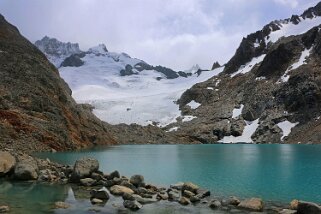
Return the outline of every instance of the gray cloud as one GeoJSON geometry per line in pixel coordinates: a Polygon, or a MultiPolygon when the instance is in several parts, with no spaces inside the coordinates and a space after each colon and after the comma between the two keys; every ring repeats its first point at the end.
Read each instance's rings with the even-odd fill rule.
{"type": "Polygon", "coordinates": [[[63,41],[79,42],[83,50],[100,43],[105,43],[110,51],[124,52],[155,65],[161,64],[176,69],[185,69],[197,63],[204,68],[209,68],[214,61],[226,62],[233,54],[243,36],[259,29],[266,23],[276,19],[286,18],[293,14],[301,13],[303,8],[314,5],[316,1],[308,3],[303,0],[291,1],[283,0],[166,0],[29,0],[0,0],[0,12],[11,22],[16,25],[25,36],[32,41],[39,39],[46,35],[57,38],[63,41]]]}

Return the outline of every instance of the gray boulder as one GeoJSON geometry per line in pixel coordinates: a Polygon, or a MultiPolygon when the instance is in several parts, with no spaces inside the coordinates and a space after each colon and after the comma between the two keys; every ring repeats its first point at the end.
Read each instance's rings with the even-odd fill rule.
{"type": "Polygon", "coordinates": [[[238,206],[239,208],[248,210],[253,211],[259,212],[263,210],[263,205],[264,207],[262,199],[258,198],[250,198],[252,199],[247,199],[240,202],[238,206]]]}
{"type": "Polygon", "coordinates": [[[14,177],[19,180],[36,180],[38,177],[38,165],[36,161],[31,157],[22,157],[16,165],[14,171],[14,177]]]}
{"type": "Polygon", "coordinates": [[[183,193],[186,189],[187,190],[193,193],[197,194],[197,192],[199,188],[196,184],[194,184],[191,182],[185,182],[183,186],[182,187],[182,191],[183,193]]]}
{"type": "Polygon", "coordinates": [[[97,172],[99,168],[99,163],[96,159],[88,158],[83,158],[81,159],[76,161],[74,167],[73,171],[71,175],[71,181],[74,182],[78,182],[83,178],[90,177],[92,173],[97,172]]]}
{"type": "Polygon", "coordinates": [[[222,206],[221,202],[217,200],[214,200],[210,202],[209,207],[213,209],[217,209],[221,207],[222,206]]]}
{"type": "Polygon", "coordinates": [[[84,179],[80,179],[80,183],[84,186],[88,186],[86,187],[91,186],[92,186],[96,184],[96,181],[94,179],[90,178],[82,178],[84,179]]]}
{"type": "Polygon", "coordinates": [[[14,156],[13,156],[8,152],[6,152],[0,151],[0,177],[3,176],[9,172],[13,170],[16,163],[16,160],[14,156]]]}
{"type": "Polygon", "coordinates": [[[141,175],[133,175],[130,179],[130,183],[137,187],[145,186],[144,185],[144,177],[141,175]]]}
{"type": "Polygon", "coordinates": [[[93,190],[90,192],[91,196],[91,198],[94,198],[102,200],[109,200],[110,197],[107,190],[104,188],[97,190],[93,190]]]}
{"type": "Polygon", "coordinates": [[[143,207],[139,202],[135,201],[125,200],[123,203],[124,207],[133,211],[135,211],[141,209],[143,207]]]}

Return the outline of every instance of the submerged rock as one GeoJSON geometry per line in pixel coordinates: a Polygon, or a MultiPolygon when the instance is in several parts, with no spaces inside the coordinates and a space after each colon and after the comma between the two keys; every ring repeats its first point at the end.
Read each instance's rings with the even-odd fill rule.
{"type": "Polygon", "coordinates": [[[143,207],[139,202],[135,201],[125,200],[123,203],[124,207],[131,210],[135,211],[141,209],[143,207]]]}
{"type": "Polygon", "coordinates": [[[221,207],[222,206],[221,202],[217,200],[214,200],[210,202],[209,207],[213,209],[217,209],[221,207]]]}
{"type": "Polygon", "coordinates": [[[6,174],[12,170],[13,170],[16,163],[16,160],[14,156],[13,156],[8,152],[6,152],[0,151],[0,177],[6,174]]]}
{"type": "Polygon", "coordinates": [[[237,206],[240,208],[253,211],[262,211],[263,209],[263,203],[262,199],[258,198],[250,198],[252,199],[248,199],[241,201],[239,205],[237,206]]]}
{"type": "Polygon", "coordinates": [[[58,209],[66,209],[70,208],[70,204],[64,202],[58,201],[59,202],[55,202],[55,208],[58,209]]]}

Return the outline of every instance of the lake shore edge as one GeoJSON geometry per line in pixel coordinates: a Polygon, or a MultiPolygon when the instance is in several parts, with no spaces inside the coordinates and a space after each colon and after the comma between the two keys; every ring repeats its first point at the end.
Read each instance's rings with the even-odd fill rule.
{"type": "MultiPolygon", "coordinates": [[[[36,183],[52,183],[64,185],[70,184],[84,188],[87,192],[88,198],[92,204],[101,205],[105,205],[111,196],[119,197],[123,199],[123,208],[133,211],[143,209],[145,204],[157,203],[159,201],[176,202],[177,206],[184,206],[207,207],[209,211],[214,210],[228,213],[232,212],[247,213],[256,212],[289,214],[292,213],[321,213],[321,207],[315,203],[296,200],[291,201],[289,204],[264,202],[261,198],[256,198],[240,199],[234,196],[228,197],[223,197],[212,195],[210,191],[190,182],[181,182],[165,187],[158,187],[152,184],[146,184],[143,175],[134,175],[129,178],[125,176],[121,176],[117,170],[107,174],[103,172],[99,171],[99,162],[91,158],[84,158],[77,160],[73,166],[56,163],[49,160],[40,159],[21,152],[4,151],[0,151],[0,178],[11,182],[28,181],[32,181],[36,183]]],[[[68,209],[71,205],[62,201],[53,202],[56,209],[68,209]]],[[[6,204],[0,204],[0,213],[10,213],[10,206],[6,204]]]]}

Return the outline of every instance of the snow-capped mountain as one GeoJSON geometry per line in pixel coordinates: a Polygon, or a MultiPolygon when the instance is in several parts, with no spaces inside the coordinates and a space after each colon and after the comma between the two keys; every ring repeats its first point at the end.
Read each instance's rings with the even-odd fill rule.
{"type": "MultiPolygon", "coordinates": [[[[59,67],[60,74],[69,85],[72,90],[72,95],[78,102],[91,104],[95,107],[94,112],[99,118],[112,124],[126,123],[127,124],[136,123],[141,125],[156,124],[163,126],[174,121],[182,115],[176,102],[185,90],[197,83],[208,79],[214,75],[222,71],[222,67],[212,71],[201,70],[198,65],[193,66],[190,70],[176,72],[171,69],[161,66],[153,66],[148,64],[142,60],[130,57],[129,54],[109,52],[104,44],[97,45],[99,46],[89,48],[87,52],[81,51],[66,57],[62,61],[59,67]]],[[[49,61],[53,58],[49,56],[49,61]]],[[[58,44],[67,44],[61,42],[58,44]]],[[[44,53],[50,56],[50,53],[44,53]]]]}
{"type": "Polygon", "coordinates": [[[71,42],[65,43],[61,42],[54,38],[50,38],[46,36],[40,40],[36,41],[35,44],[47,57],[56,67],[59,67],[64,60],[66,58],[73,54],[76,54],[81,52],[77,43],[69,43],[71,42]]]}
{"type": "Polygon", "coordinates": [[[238,142],[255,143],[320,143],[321,133],[321,49],[321,2],[314,7],[309,8],[300,16],[294,15],[289,19],[273,21],[262,29],[244,38],[235,54],[226,65],[223,72],[202,83],[198,83],[184,93],[178,102],[184,115],[194,116],[193,120],[183,123],[176,123],[171,125],[173,131],[180,136],[188,136],[204,143],[234,143],[238,142]]]}

